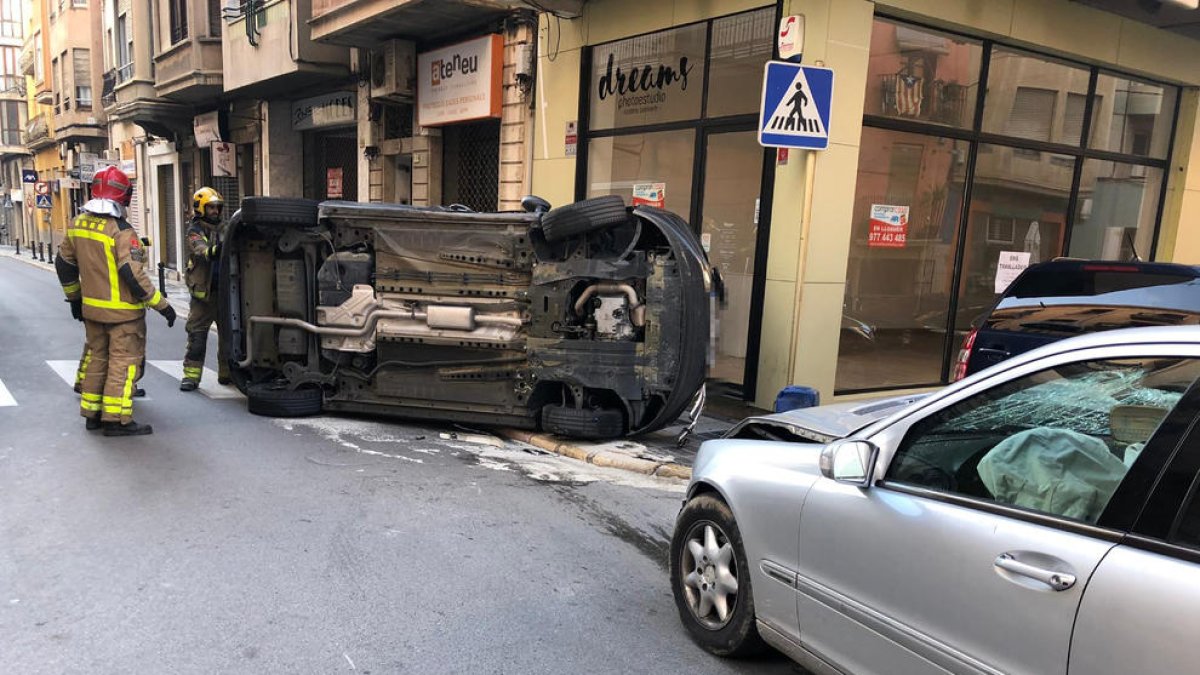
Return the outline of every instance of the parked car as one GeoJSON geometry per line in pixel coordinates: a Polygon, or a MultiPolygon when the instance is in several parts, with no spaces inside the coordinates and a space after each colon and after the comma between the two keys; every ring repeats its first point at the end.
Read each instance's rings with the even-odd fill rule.
{"type": "Polygon", "coordinates": [[[527,428],[586,438],[607,438],[653,431],[671,423],[701,394],[709,346],[712,275],[699,241],[686,222],[670,212],[647,207],[627,209],[620,197],[603,197],[552,209],[542,199],[526,198],[526,212],[477,213],[461,207],[443,208],[248,197],[230,221],[221,256],[221,320],[234,382],[247,395],[251,412],[277,416],[313,414],[323,410],[527,428]]]}
{"type": "Polygon", "coordinates": [[[1030,266],[1011,284],[992,307],[975,322],[963,342],[953,370],[953,378],[957,380],[1010,357],[1056,340],[1092,332],[1124,328],[1175,325],[1194,325],[1200,323],[1200,268],[1169,263],[1093,261],[1070,259],[1059,259],[1030,266]]]}
{"type": "Polygon", "coordinates": [[[1200,326],[1105,331],[1052,343],[962,380],[831,444],[737,438],[706,442],[699,452],[670,546],[670,580],[681,620],[695,642],[715,654],[738,657],[770,644],[816,673],[1068,673],[1105,674],[1194,672],[1200,654],[1200,472],[1200,326]]]}

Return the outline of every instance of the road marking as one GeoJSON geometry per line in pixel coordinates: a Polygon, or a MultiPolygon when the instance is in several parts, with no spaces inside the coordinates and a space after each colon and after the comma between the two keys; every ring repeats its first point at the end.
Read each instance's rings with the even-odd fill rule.
{"type": "MultiPolygon", "coordinates": [[[[74,387],[77,370],[79,364],[78,360],[47,360],[45,363],[70,387],[74,387]]],[[[149,395],[135,399],[135,401],[148,401],[152,399],[149,395]]]]}
{"type": "Polygon", "coordinates": [[[0,407],[17,406],[17,402],[7,389],[2,380],[0,380],[0,407]]]}
{"type": "MultiPolygon", "coordinates": [[[[206,367],[203,371],[201,382],[198,390],[210,399],[232,399],[243,398],[242,394],[234,387],[229,385],[221,385],[217,383],[218,374],[206,367]]],[[[167,361],[157,360],[147,362],[152,366],[169,375],[177,381],[181,380],[183,375],[183,368],[182,361],[174,360],[167,361]]]]}

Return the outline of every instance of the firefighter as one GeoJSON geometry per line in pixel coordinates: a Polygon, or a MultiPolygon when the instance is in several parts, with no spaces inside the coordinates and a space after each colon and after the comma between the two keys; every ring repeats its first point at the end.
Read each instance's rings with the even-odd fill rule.
{"type": "Polygon", "coordinates": [[[151,282],[144,269],[146,251],[133,228],[122,216],[131,196],[131,184],[125,174],[115,167],[108,167],[96,173],[92,185],[92,199],[86,202],[68,230],[59,250],[55,265],[74,318],[84,322],[90,356],[81,389],[81,413],[89,430],[103,429],[104,436],[133,436],[153,433],[151,426],[133,421],[133,392],[144,362],[146,333],[145,310],[148,306],[160,312],[171,328],[176,318],[175,311],[151,282]]]}
{"type": "MultiPolygon", "coordinates": [[[[224,202],[222,197],[214,188],[202,187],[193,194],[193,218],[185,236],[189,255],[185,277],[191,298],[186,328],[188,336],[180,391],[192,391],[198,388],[202,377],[209,329],[217,318],[216,285],[216,264],[220,249],[220,226],[224,202]]],[[[218,335],[218,384],[230,384],[224,347],[218,335]]]]}

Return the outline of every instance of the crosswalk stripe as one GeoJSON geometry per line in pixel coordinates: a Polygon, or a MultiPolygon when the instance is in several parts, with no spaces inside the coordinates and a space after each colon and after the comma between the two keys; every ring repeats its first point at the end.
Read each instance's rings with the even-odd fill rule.
{"type": "MultiPolygon", "coordinates": [[[[201,383],[198,390],[210,399],[229,399],[242,398],[243,396],[234,386],[217,384],[218,374],[206,367],[203,371],[201,383]]],[[[147,363],[177,380],[182,380],[183,372],[183,366],[181,361],[175,360],[165,361],[155,360],[147,363]]]]}
{"type": "Polygon", "coordinates": [[[17,406],[17,402],[2,381],[0,381],[0,407],[17,406]]]}
{"type": "MultiPolygon", "coordinates": [[[[78,360],[47,360],[45,363],[70,387],[74,387],[77,369],[79,364],[78,360]]],[[[152,398],[149,395],[135,399],[135,401],[148,401],[152,398]]]]}

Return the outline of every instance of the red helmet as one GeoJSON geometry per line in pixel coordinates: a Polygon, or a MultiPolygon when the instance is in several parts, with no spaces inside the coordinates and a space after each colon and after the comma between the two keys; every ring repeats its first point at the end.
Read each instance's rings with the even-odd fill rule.
{"type": "Polygon", "coordinates": [[[92,184],[91,193],[92,197],[98,199],[109,199],[125,206],[130,205],[132,194],[130,179],[120,170],[114,166],[108,166],[95,173],[92,184]]]}

